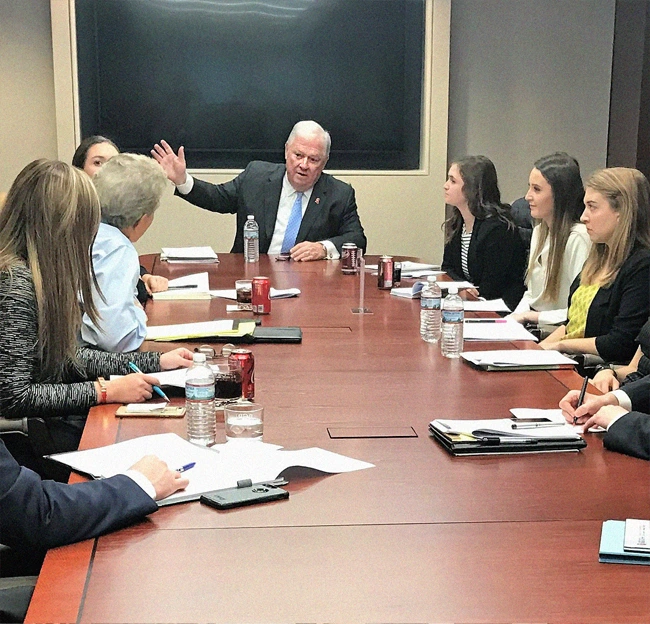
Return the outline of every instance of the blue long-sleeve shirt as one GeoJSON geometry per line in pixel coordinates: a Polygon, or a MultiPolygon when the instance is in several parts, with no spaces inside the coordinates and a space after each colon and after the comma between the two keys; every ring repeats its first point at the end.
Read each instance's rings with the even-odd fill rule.
{"type": "Polygon", "coordinates": [[[140,278],[140,269],[137,251],[127,237],[119,229],[101,222],[92,250],[93,267],[105,301],[95,292],[93,297],[100,316],[100,327],[94,326],[87,314],[83,315],[81,334],[82,344],[94,346],[106,351],[115,352],[124,352],[138,349],[146,337],[146,314],[137,302],[137,284],[140,278]]]}

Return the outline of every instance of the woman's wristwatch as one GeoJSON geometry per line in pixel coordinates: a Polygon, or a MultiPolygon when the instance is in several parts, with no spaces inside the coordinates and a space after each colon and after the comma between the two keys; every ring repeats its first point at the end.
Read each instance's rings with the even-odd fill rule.
{"type": "Polygon", "coordinates": [[[107,394],[108,386],[106,380],[102,377],[98,377],[97,381],[100,387],[100,393],[99,404],[103,404],[107,403],[107,394]]]}

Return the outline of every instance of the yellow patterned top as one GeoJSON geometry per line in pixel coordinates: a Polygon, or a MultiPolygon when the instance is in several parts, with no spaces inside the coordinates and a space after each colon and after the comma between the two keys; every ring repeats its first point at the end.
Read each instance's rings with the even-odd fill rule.
{"type": "Polygon", "coordinates": [[[563,339],[584,338],[587,317],[590,306],[594,298],[600,287],[597,283],[589,286],[580,285],[574,293],[571,299],[571,304],[568,311],[568,315],[569,321],[566,327],[566,332],[563,339]]]}

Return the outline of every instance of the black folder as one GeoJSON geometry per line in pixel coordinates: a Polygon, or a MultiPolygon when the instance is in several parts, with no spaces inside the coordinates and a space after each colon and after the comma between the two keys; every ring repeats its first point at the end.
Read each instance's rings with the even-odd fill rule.
{"type": "Polygon", "coordinates": [[[501,454],[537,453],[554,452],[578,451],[587,446],[585,441],[581,436],[562,438],[537,438],[530,436],[525,439],[518,437],[507,438],[496,435],[490,435],[478,436],[474,439],[469,439],[466,435],[441,432],[430,423],[429,430],[431,435],[451,454],[455,456],[463,456],[501,454]]]}

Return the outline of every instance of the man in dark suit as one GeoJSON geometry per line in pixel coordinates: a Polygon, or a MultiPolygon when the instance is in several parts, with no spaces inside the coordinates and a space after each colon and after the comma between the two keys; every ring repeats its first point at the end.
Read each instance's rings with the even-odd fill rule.
{"type": "Polygon", "coordinates": [[[312,121],[301,121],[294,126],[285,145],[285,165],[256,161],[251,162],[242,173],[233,180],[224,184],[214,185],[194,178],[187,173],[183,146],[175,154],[169,144],[163,141],[155,146],[151,153],[162,166],[168,177],[176,186],[176,193],[191,203],[213,212],[237,214],[237,230],[231,253],[243,253],[243,228],[248,215],[254,215],[259,227],[259,248],[261,253],[290,253],[293,260],[302,261],[339,258],[342,245],[347,242],[354,243],[365,251],[366,239],[358,216],[354,190],[351,186],[323,172],[329,156],[330,136],[320,125],[312,121]]]}
{"type": "MultiPolygon", "coordinates": [[[[37,474],[17,463],[0,439],[0,543],[20,551],[27,557],[32,557],[35,552],[90,538],[125,526],[157,510],[156,500],[163,498],[187,486],[188,480],[179,473],[168,469],[166,464],[154,456],[144,457],[124,474],[101,480],[70,485],[51,481],[42,481],[37,474]]],[[[16,580],[0,579],[0,611],[0,621],[20,621],[30,599],[33,584],[16,580]]]]}
{"type": "Polygon", "coordinates": [[[608,431],[603,438],[605,448],[648,460],[650,459],[650,376],[646,376],[626,384],[617,389],[598,396],[587,394],[582,405],[578,406],[578,391],[570,391],[559,404],[568,421],[572,421],[574,417],[576,422],[584,425],[585,433],[591,426],[599,426],[608,431]]]}

